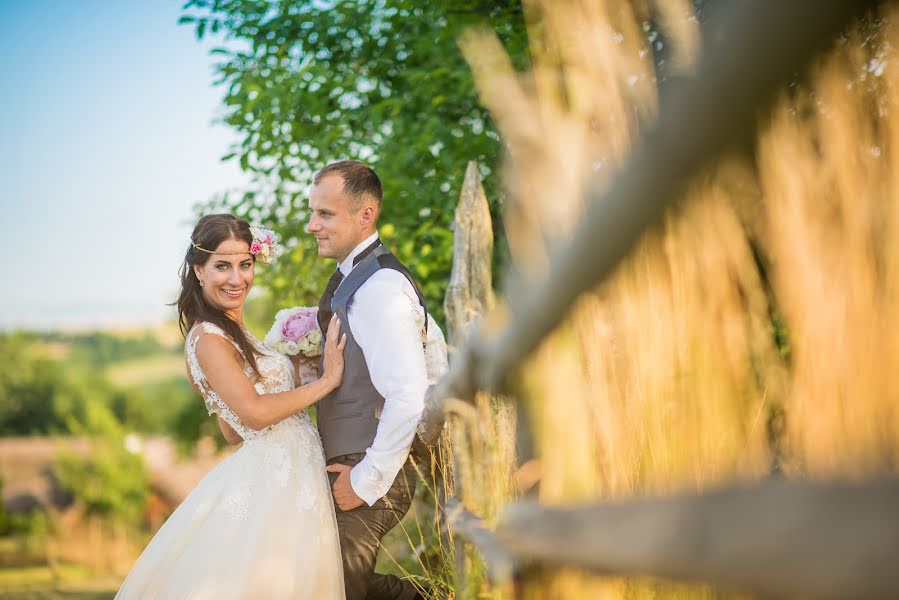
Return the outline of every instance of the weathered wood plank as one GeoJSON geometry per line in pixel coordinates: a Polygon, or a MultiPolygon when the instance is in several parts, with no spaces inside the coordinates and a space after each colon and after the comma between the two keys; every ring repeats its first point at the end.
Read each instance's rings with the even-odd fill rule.
{"type": "Polygon", "coordinates": [[[494,306],[494,293],[492,283],[492,269],[493,237],[492,222],[486,195],[481,183],[477,163],[469,160],[467,166],[459,201],[455,211],[454,230],[454,253],[452,270],[444,301],[447,329],[447,338],[451,350],[461,344],[465,337],[465,330],[494,306]]]}
{"type": "Polygon", "coordinates": [[[486,527],[484,523],[454,498],[449,498],[446,503],[445,512],[447,524],[452,527],[456,535],[460,535],[468,542],[475,546],[484,558],[490,580],[496,582],[503,582],[510,581],[516,570],[517,566],[511,554],[502,546],[494,533],[486,527]]]}
{"type": "MultiPolygon", "coordinates": [[[[676,580],[701,581],[763,597],[837,599],[854,598],[899,599],[899,479],[856,484],[820,484],[792,482],[767,483],[757,487],[725,489],[702,494],[565,508],[546,508],[530,502],[509,506],[497,530],[498,542],[514,559],[623,575],[645,575],[676,580]]],[[[490,541],[490,554],[497,540],[490,541]]]]}
{"type": "MultiPolygon", "coordinates": [[[[495,305],[495,297],[492,282],[493,228],[488,202],[481,182],[477,162],[468,161],[459,201],[455,212],[454,231],[454,250],[452,271],[444,301],[448,342],[451,352],[463,342],[469,329],[495,305]]],[[[431,446],[436,443],[445,422],[445,401],[454,395],[444,387],[437,385],[430,388],[426,396],[424,409],[418,429],[419,436],[426,445],[431,446]]],[[[457,370],[465,366],[465,357],[458,360],[453,356],[451,367],[457,370]]],[[[445,380],[459,379],[457,375],[445,380]]]]}

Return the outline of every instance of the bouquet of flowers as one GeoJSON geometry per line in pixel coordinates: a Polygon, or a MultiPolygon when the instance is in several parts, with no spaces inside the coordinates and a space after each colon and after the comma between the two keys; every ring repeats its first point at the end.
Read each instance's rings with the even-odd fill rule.
{"type": "Polygon", "coordinates": [[[274,322],[264,341],[265,345],[276,351],[298,359],[300,379],[303,384],[313,381],[318,377],[317,361],[313,360],[322,354],[322,346],[323,338],[317,322],[317,307],[308,307],[300,306],[281,310],[276,314],[274,322]]]}

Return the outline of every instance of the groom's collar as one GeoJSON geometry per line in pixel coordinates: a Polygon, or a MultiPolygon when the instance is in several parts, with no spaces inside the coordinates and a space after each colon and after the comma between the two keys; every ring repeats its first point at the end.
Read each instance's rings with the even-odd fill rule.
{"type": "Polygon", "coordinates": [[[344,276],[348,276],[356,262],[354,259],[371,246],[378,242],[378,233],[376,232],[364,240],[358,245],[354,249],[338,267],[344,276]]]}

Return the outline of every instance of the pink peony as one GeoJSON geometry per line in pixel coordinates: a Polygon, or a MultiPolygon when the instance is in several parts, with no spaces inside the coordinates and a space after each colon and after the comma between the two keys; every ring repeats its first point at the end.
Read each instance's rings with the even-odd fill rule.
{"type": "Polygon", "coordinates": [[[251,245],[249,250],[252,255],[256,255],[260,253],[262,249],[262,245],[257,241],[253,241],[251,245]]]}
{"type": "Polygon", "coordinates": [[[317,328],[317,323],[315,311],[306,309],[295,313],[286,319],[282,325],[282,338],[289,341],[297,342],[309,332],[317,328]]]}

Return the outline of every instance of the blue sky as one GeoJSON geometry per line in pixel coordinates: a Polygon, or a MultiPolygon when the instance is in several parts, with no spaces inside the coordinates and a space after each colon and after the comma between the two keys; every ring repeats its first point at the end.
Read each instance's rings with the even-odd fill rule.
{"type": "Polygon", "coordinates": [[[166,305],[177,293],[177,272],[194,218],[192,206],[228,189],[244,187],[250,179],[232,162],[219,162],[236,136],[226,126],[213,123],[222,113],[222,89],[213,86],[213,59],[208,53],[211,43],[197,41],[191,28],[177,25],[182,1],[163,0],[0,0],[0,199],[4,228],[8,237],[4,283],[0,288],[0,329],[111,326],[157,323],[175,314],[166,305]]]}

